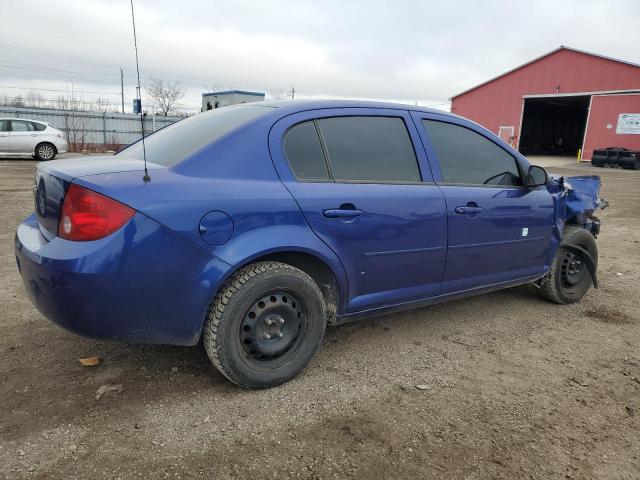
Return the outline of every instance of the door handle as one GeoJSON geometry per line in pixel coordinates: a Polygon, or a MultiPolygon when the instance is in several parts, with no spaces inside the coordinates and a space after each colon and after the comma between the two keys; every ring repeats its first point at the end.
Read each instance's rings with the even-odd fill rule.
{"type": "Polygon", "coordinates": [[[483,209],[481,207],[475,206],[459,206],[454,209],[455,213],[460,214],[476,214],[480,213],[483,209]]]}
{"type": "Polygon", "coordinates": [[[31,134],[32,137],[37,137],[37,134],[31,134]]]}
{"type": "Polygon", "coordinates": [[[363,211],[356,209],[344,209],[338,208],[340,209],[328,209],[323,211],[323,215],[328,218],[354,218],[359,216],[363,214],[363,211]]]}

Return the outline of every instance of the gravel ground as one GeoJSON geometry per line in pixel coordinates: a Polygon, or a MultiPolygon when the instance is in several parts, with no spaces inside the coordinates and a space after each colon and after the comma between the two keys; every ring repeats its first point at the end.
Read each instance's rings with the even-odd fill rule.
{"type": "Polygon", "coordinates": [[[601,214],[603,229],[600,239],[600,289],[590,291],[580,304],[559,307],[539,299],[530,287],[521,287],[436,306],[328,329],[322,350],[298,379],[268,391],[244,391],[227,382],[209,363],[201,347],[139,346],[88,340],[63,331],[42,317],[27,300],[15,265],[13,242],[15,228],[32,210],[32,161],[0,161],[0,385],[0,477],[13,478],[464,478],[591,478],[640,479],[640,285],[640,214],[638,208],[640,172],[596,169],[571,164],[551,167],[550,171],[569,174],[596,173],[603,177],[603,195],[612,205],[601,214]],[[77,359],[97,355],[105,359],[100,367],[82,367],[77,359]],[[108,392],[96,401],[97,388],[109,383],[122,384],[122,392],[108,392]]]}

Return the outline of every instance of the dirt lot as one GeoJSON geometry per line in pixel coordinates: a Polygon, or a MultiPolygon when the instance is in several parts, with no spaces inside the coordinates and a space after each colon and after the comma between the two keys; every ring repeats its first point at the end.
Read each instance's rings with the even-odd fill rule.
{"type": "MultiPolygon", "coordinates": [[[[255,392],[239,390],[215,371],[200,348],[129,345],[88,340],[63,331],[42,317],[28,302],[15,265],[13,242],[15,228],[32,210],[31,184],[33,161],[0,161],[0,473],[0,477],[15,478],[460,478],[591,478],[640,479],[640,172],[597,169],[604,182],[603,195],[612,205],[601,214],[604,229],[599,239],[601,288],[590,292],[580,304],[562,307],[541,301],[527,286],[473,298],[329,329],[319,355],[298,379],[272,390],[255,392]],[[107,383],[123,384],[123,392],[109,392],[96,401],[96,389],[107,383]],[[81,367],[78,357],[103,356],[102,366],[81,367]]],[[[593,172],[590,167],[569,165],[550,167],[551,172],[574,174],[593,172]]]]}

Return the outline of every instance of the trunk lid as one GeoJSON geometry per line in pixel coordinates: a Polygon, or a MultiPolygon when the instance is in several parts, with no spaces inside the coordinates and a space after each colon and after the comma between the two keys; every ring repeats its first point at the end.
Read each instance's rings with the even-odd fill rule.
{"type": "Polygon", "coordinates": [[[50,240],[57,235],[58,222],[66,190],[70,182],[37,168],[35,172],[34,183],[34,211],[39,223],[40,229],[44,237],[50,240]]]}
{"type": "MultiPolygon", "coordinates": [[[[119,172],[144,171],[144,162],[141,160],[109,155],[42,162],[37,164],[34,177],[34,211],[40,226],[40,230],[46,239],[50,240],[57,236],[58,223],[66,191],[70,183],[76,178],[92,175],[110,174],[119,172]]],[[[154,169],[165,168],[148,162],[147,166],[149,170],[154,169]]]]}

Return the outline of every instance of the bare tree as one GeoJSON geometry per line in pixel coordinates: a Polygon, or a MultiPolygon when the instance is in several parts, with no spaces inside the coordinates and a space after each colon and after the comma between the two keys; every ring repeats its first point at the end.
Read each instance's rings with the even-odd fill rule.
{"type": "Polygon", "coordinates": [[[69,109],[65,119],[66,124],[65,127],[67,131],[67,137],[69,144],[69,150],[72,152],[81,152],[87,148],[86,128],[85,123],[86,117],[77,113],[81,111],[74,107],[69,109]]]}
{"type": "Polygon", "coordinates": [[[151,83],[145,87],[148,95],[151,97],[151,103],[157,107],[163,115],[168,116],[168,114],[176,108],[180,106],[179,100],[184,97],[184,93],[178,82],[171,83],[160,79],[151,78],[151,83]]]}
{"type": "Polygon", "coordinates": [[[68,101],[67,97],[64,95],[57,95],[54,99],[50,99],[50,103],[53,108],[63,109],[67,108],[69,104],[68,101]]]}
{"type": "Polygon", "coordinates": [[[29,107],[43,107],[45,102],[44,97],[40,93],[30,90],[25,97],[25,105],[29,107]]]}
{"type": "Polygon", "coordinates": [[[96,111],[105,112],[109,109],[110,102],[105,98],[98,96],[95,100],[94,104],[92,106],[96,111]]]}
{"type": "Polygon", "coordinates": [[[13,98],[12,106],[17,107],[24,107],[25,105],[23,97],[20,95],[17,96],[13,98]]]}

